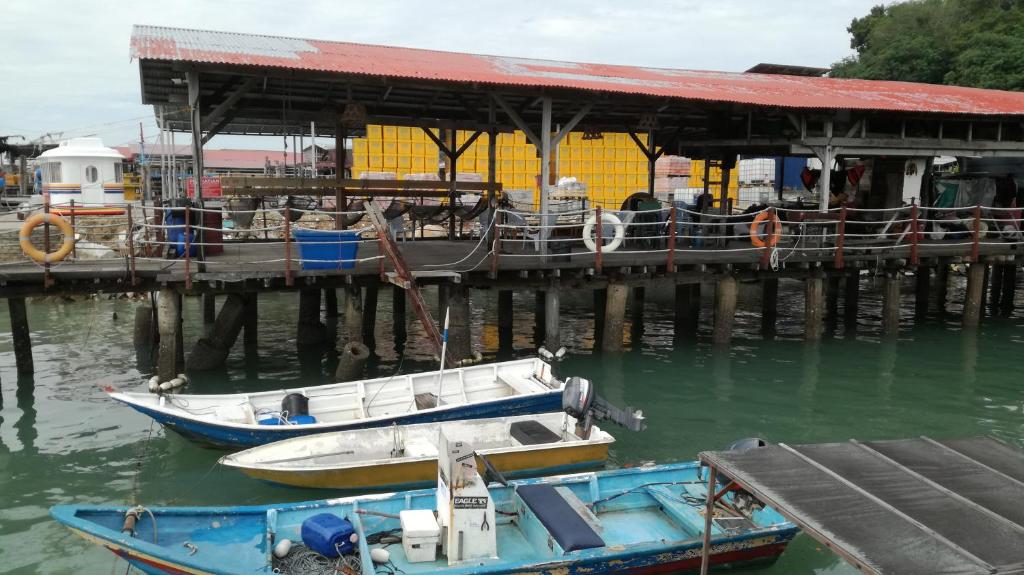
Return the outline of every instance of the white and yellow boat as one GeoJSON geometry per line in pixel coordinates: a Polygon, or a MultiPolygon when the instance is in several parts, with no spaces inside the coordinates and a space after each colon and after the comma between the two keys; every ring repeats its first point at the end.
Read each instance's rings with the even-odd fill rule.
{"type": "Polygon", "coordinates": [[[438,439],[442,427],[446,437],[473,442],[478,457],[483,456],[498,472],[507,477],[541,476],[604,465],[614,438],[596,426],[590,426],[585,438],[577,435],[577,419],[561,412],[530,415],[352,430],[297,437],[260,446],[222,457],[220,464],[237,468],[250,477],[292,486],[352,490],[401,489],[435,484],[437,475],[438,439]]]}

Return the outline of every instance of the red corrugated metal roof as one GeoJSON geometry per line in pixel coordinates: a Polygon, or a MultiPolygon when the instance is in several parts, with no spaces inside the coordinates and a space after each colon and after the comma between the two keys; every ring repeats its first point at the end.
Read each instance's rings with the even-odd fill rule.
{"type": "Polygon", "coordinates": [[[398,47],[135,25],[131,41],[131,53],[134,58],[257,66],[440,81],[534,87],[551,87],[790,108],[870,110],[987,115],[1024,115],[1024,93],[912,83],[667,69],[552,61],[435,51],[398,47]]]}

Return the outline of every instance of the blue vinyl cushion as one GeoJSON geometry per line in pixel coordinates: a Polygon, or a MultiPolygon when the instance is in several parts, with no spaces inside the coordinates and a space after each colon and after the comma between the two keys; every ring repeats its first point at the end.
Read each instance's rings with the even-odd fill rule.
{"type": "Polygon", "coordinates": [[[545,484],[522,485],[517,488],[516,492],[524,502],[538,518],[562,549],[566,552],[605,546],[604,541],[556,490],[554,486],[545,484]]]}

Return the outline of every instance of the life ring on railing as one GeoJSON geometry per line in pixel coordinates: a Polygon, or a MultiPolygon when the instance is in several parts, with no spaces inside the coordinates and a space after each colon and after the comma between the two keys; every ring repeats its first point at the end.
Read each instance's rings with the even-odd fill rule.
{"type": "Polygon", "coordinates": [[[19,233],[19,242],[22,250],[29,258],[41,263],[53,263],[61,261],[69,255],[74,247],[75,242],[73,229],[67,221],[58,215],[50,213],[39,213],[29,217],[22,226],[19,233]],[[53,252],[46,253],[36,248],[31,241],[31,234],[34,229],[45,223],[49,223],[57,226],[63,235],[63,242],[60,248],[53,252]]]}
{"type": "Polygon", "coordinates": [[[750,231],[751,244],[756,248],[773,247],[778,243],[782,235],[782,226],[780,218],[774,212],[762,211],[755,218],[751,224],[750,231]],[[770,219],[772,228],[768,234],[766,239],[762,239],[759,227],[770,219]]]}
{"type": "MultiPolygon", "coordinates": [[[[601,213],[602,225],[610,225],[614,227],[615,231],[612,241],[606,245],[602,245],[602,252],[611,252],[616,250],[622,244],[625,234],[625,227],[622,222],[616,215],[609,213],[601,213]]],[[[591,237],[597,222],[596,215],[591,215],[585,223],[582,233],[583,242],[590,251],[596,251],[597,248],[594,237],[591,237]]]]}

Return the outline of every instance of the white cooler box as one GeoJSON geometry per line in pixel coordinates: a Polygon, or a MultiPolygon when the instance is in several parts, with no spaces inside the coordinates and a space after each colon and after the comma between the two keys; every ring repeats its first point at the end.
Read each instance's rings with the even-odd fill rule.
{"type": "Polygon", "coordinates": [[[440,528],[433,512],[429,510],[404,510],[399,513],[402,532],[402,543],[407,560],[412,563],[435,561],[437,548],[440,542],[440,528]]]}

